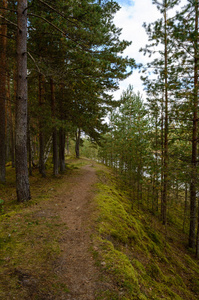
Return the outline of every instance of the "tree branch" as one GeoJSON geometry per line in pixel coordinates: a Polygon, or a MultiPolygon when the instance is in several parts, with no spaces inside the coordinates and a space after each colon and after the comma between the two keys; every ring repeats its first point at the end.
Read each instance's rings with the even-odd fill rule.
{"type": "Polygon", "coordinates": [[[70,20],[62,13],[58,11],[53,7],[47,3],[41,0],[37,0],[55,12],[67,20],[73,24],[75,24],[76,26],[78,25],[74,22],[70,20]]]}
{"type": "Polygon", "coordinates": [[[41,72],[38,65],[37,64],[35,60],[31,54],[29,53],[31,52],[27,52],[30,57],[36,66],[39,73],[41,73],[41,72]]]}
{"type": "Polygon", "coordinates": [[[15,39],[7,35],[0,34],[0,36],[5,37],[9,39],[15,40],[15,39]]]}
{"type": "Polygon", "coordinates": [[[15,23],[9,20],[1,15],[0,14],[0,18],[1,18],[5,20],[9,23],[17,27],[19,26],[15,23]]]}
{"type": "Polygon", "coordinates": [[[5,10],[17,13],[17,10],[6,8],[4,7],[0,7],[0,10],[5,10]]]}
{"type": "Polygon", "coordinates": [[[36,17],[41,19],[50,25],[65,36],[76,44],[80,46],[81,48],[90,53],[92,53],[94,52],[90,50],[82,45],[72,38],[65,32],[51,22],[44,18],[44,17],[37,15],[33,13],[28,13],[29,17],[30,16],[36,17]]]}

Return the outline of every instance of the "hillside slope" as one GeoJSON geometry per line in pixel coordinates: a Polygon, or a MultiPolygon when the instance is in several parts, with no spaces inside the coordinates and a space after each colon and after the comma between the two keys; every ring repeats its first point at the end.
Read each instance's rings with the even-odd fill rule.
{"type": "Polygon", "coordinates": [[[179,239],[184,235],[173,226],[165,228],[155,217],[148,213],[140,210],[132,209],[133,201],[124,190],[118,188],[119,184],[118,180],[105,169],[98,171],[99,181],[96,199],[99,213],[97,221],[97,228],[98,234],[95,240],[96,246],[96,255],[102,263],[103,268],[108,274],[114,284],[117,288],[108,299],[186,299],[188,300],[199,299],[199,270],[197,261],[190,255],[179,239]]]}

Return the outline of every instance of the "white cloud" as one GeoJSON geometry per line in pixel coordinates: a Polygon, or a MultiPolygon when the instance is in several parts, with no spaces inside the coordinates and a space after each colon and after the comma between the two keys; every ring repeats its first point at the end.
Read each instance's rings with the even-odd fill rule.
{"type": "MultiPolygon", "coordinates": [[[[144,56],[143,53],[139,53],[139,49],[145,46],[148,42],[148,37],[143,27],[142,26],[145,21],[148,24],[153,22],[162,17],[161,16],[155,5],[152,4],[152,0],[118,0],[119,5],[120,4],[121,8],[114,18],[114,22],[118,28],[122,28],[121,38],[132,42],[131,46],[130,46],[125,50],[124,55],[135,59],[137,63],[141,63],[146,64],[149,60],[148,56],[144,56]]],[[[140,79],[140,75],[136,69],[131,76],[125,80],[120,82],[120,90],[116,91],[113,95],[117,100],[119,98],[123,90],[127,88],[129,84],[133,85],[135,91],[140,91],[145,98],[144,88],[140,79]]],[[[187,0],[183,0],[182,3],[185,4],[187,0]]]]}

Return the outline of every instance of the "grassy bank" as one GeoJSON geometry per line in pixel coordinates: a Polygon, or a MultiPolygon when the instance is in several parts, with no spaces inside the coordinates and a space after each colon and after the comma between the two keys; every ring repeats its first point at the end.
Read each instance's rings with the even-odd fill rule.
{"type": "Polygon", "coordinates": [[[96,201],[98,206],[99,212],[96,223],[98,234],[94,237],[95,242],[94,253],[96,260],[104,272],[104,276],[103,280],[109,281],[112,286],[112,290],[105,293],[99,292],[98,299],[177,299],[187,299],[191,300],[199,298],[199,271],[198,264],[181,242],[180,237],[184,240],[184,236],[181,232],[177,232],[175,227],[169,227],[165,230],[164,226],[154,217],[146,212],[136,210],[132,208],[133,201],[124,190],[118,189],[119,181],[105,169],[97,171],[101,182],[97,186],[97,192],[96,201]]]}

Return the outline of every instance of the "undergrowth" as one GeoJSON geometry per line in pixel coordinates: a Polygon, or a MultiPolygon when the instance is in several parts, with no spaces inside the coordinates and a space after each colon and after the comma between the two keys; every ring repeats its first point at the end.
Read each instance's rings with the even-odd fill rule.
{"type": "Polygon", "coordinates": [[[14,169],[7,167],[7,183],[0,186],[1,191],[0,196],[1,200],[0,215],[0,220],[1,224],[0,229],[0,299],[57,299],[61,295],[68,293],[68,289],[64,282],[57,277],[54,271],[54,265],[60,255],[60,251],[59,241],[62,235],[68,228],[63,223],[53,209],[55,202],[55,196],[61,185],[66,185],[67,181],[63,178],[69,174],[76,168],[68,165],[65,175],[61,175],[57,177],[52,176],[52,166],[48,165],[46,178],[42,178],[37,169],[33,170],[33,176],[30,177],[30,182],[32,199],[26,203],[18,204],[16,199],[15,184],[15,176],[14,169]]]}
{"type": "MultiPolygon", "coordinates": [[[[112,296],[106,295],[98,299],[136,299],[186,299],[193,300],[199,298],[199,275],[197,262],[193,259],[182,245],[171,243],[168,238],[161,223],[153,216],[136,209],[127,193],[118,188],[119,184],[118,180],[113,177],[108,170],[104,168],[98,171],[99,182],[97,185],[97,195],[95,199],[98,207],[99,213],[96,221],[97,233],[93,241],[97,246],[95,256],[102,262],[101,267],[108,275],[113,284],[113,291],[118,297],[112,298],[112,296]]],[[[172,228],[167,228],[170,238],[172,235],[172,228]]]]}

